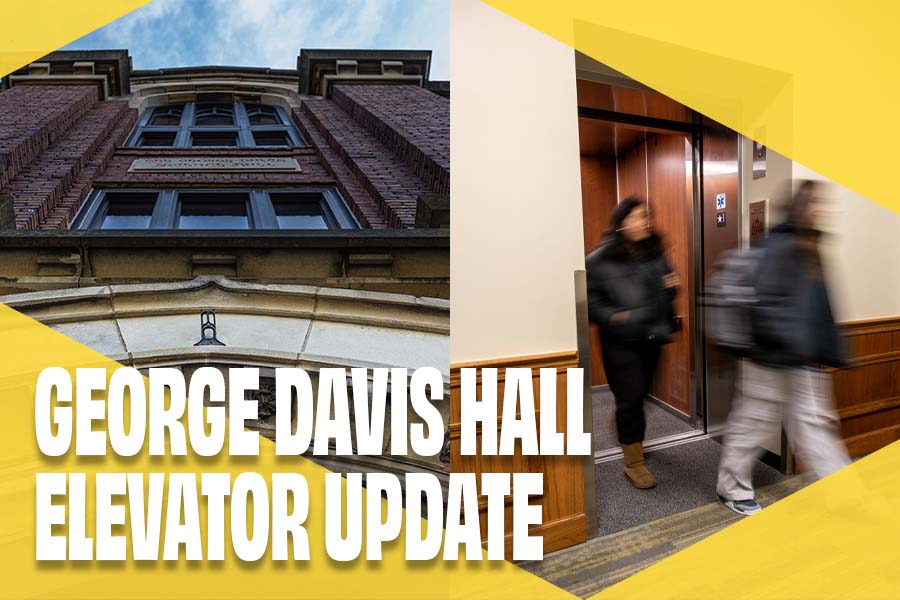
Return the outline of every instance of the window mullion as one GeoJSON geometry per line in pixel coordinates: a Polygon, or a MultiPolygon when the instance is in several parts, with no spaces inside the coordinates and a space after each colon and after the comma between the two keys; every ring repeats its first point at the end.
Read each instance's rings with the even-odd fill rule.
{"type": "Polygon", "coordinates": [[[278,222],[270,196],[265,190],[253,190],[250,196],[252,213],[254,218],[254,229],[279,229],[278,222]]]}
{"type": "Polygon", "coordinates": [[[256,145],[252,135],[249,119],[243,102],[234,102],[234,113],[235,123],[238,127],[238,145],[241,147],[252,147],[256,145]]]}
{"type": "Polygon", "coordinates": [[[185,147],[190,146],[190,132],[193,124],[195,113],[195,103],[191,102],[185,104],[175,144],[176,147],[185,147]]]}
{"type": "Polygon", "coordinates": [[[289,111],[281,107],[274,107],[282,122],[285,125],[287,134],[291,140],[294,147],[306,147],[306,143],[300,134],[295,124],[292,119],[289,111]]]}
{"type": "Polygon", "coordinates": [[[159,192],[151,220],[150,229],[173,229],[175,225],[176,202],[175,200],[176,192],[173,190],[166,189],[159,192]]]}
{"type": "Polygon", "coordinates": [[[126,143],[127,146],[136,146],[141,136],[143,130],[150,122],[154,113],[155,107],[148,107],[142,113],[134,129],[128,139],[126,143]]]}

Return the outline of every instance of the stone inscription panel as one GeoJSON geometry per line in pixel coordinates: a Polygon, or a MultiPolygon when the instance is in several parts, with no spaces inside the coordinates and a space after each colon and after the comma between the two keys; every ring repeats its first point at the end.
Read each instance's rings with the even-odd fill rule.
{"type": "Polygon", "coordinates": [[[129,168],[129,172],[300,172],[301,168],[296,159],[291,157],[150,157],[135,159],[129,168]]]}

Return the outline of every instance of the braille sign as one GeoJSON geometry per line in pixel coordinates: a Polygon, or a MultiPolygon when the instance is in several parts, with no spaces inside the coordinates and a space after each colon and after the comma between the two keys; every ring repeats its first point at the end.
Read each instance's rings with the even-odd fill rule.
{"type": "Polygon", "coordinates": [[[724,212],[718,212],[716,216],[716,219],[717,227],[725,227],[726,225],[726,213],[724,212]]]}

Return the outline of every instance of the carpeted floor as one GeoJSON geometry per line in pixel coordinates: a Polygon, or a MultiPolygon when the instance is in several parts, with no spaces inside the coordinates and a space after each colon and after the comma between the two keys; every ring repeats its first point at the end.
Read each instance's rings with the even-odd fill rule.
{"type": "MultiPolygon", "coordinates": [[[[518,563],[520,567],[579,597],[586,598],[638,572],[743,518],[716,502],[710,502],[693,509],[646,523],[636,527],[601,537],[594,538],[582,544],[547,555],[544,560],[518,563]]],[[[800,489],[811,481],[809,477],[799,476],[757,490],[757,500],[765,507],[800,489]]]]}
{"type": "MultiPolygon", "coordinates": [[[[658,480],[658,486],[649,490],[638,490],[629,483],[623,473],[623,463],[621,459],[601,463],[595,466],[600,535],[606,535],[695,508],[716,500],[715,489],[721,445],[713,440],[704,439],[646,453],[645,459],[648,467],[658,480]]],[[[779,471],[758,462],[753,473],[756,487],[762,487],[784,480],[784,476],[779,471]]]]}
{"type": "MultiPolygon", "coordinates": [[[[592,392],[595,445],[595,449],[602,450],[616,447],[618,443],[615,434],[615,427],[611,420],[615,405],[612,393],[606,388],[598,388],[592,392]]],[[[694,430],[688,422],[669,412],[653,402],[647,401],[644,408],[647,426],[646,437],[648,441],[694,430]]]]}

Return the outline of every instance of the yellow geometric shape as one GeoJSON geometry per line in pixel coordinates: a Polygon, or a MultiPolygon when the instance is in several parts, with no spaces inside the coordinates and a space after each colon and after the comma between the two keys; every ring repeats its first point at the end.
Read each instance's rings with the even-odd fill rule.
{"type": "Polygon", "coordinates": [[[592,597],[601,600],[648,598],[656,600],[698,598],[759,599],[769,600],[792,599],[856,598],[872,600],[897,598],[900,591],[900,511],[896,508],[900,493],[900,443],[895,443],[747,518],[592,597]]]}
{"type": "Polygon", "coordinates": [[[896,34],[900,16],[900,2],[784,2],[726,3],[709,0],[686,3],[652,0],[638,3],[585,0],[483,0],[494,7],[766,146],[899,213],[900,195],[896,194],[894,141],[900,137],[900,123],[893,116],[900,91],[900,80],[894,75],[900,60],[900,39],[896,34]]]}
{"type": "Polygon", "coordinates": [[[0,5],[0,21],[3,25],[3,34],[0,38],[0,76],[4,76],[122,16],[150,2],[150,0],[119,0],[112,2],[105,0],[4,0],[0,5]]]}

